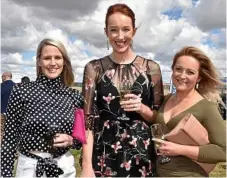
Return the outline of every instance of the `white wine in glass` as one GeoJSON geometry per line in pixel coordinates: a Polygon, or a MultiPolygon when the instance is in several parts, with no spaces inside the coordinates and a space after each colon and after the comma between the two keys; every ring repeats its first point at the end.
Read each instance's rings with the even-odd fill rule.
{"type": "MultiPolygon", "coordinates": [[[[151,127],[151,129],[152,137],[158,139],[164,140],[164,135],[163,133],[161,124],[153,124],[151,127]]],[[[164,155],[159,155],[159,163],[162,164],[166,163],[170,161],[170,158],[164,155]]],[[[158,148],[160,145],[160,144],[155,142],[155,145],[156,153],[158,153],[158,148]]]]}
{"type": "MultiPolygon", "coordinates": [[[[131,92],[131,85],[130,81],[124,80],[126,81],[121,82],[119,88],[120,102],[122,101],[126,101],[130,99],[128,98],[123,97],[127,94],[130,94],[131,92]]],[[[129,120],[129,118],[127,117],[125,112],[124,109],[121,109],[121,116],[118,117],[119,120],[129,120]]]]}
{"type": "Polygon", "coordinates": [[[127,101],[128,99],[124,97],[126,94],[130,94],[130,90],[126,89],[121,89],[120,92],[120,102],[123,101],[127,101]]]}

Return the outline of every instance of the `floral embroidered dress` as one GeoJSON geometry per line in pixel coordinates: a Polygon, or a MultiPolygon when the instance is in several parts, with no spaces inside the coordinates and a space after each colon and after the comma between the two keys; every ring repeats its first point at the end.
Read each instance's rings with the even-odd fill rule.
{"type": "Polygon", "coordinates": [[[163,90],[161,74],[159,65],[152,60],[148,60],[138,56],[129,64],[116,64],[109,56],[89,62],[85,67],[83,85],[83,93],[85,97],[85,104],[84,108],[86,125],[86,129],[92,130],[94,134],[94,139],[92,163],[96,176],[107,177],[150,177],[155,176],[155,169],[154,165],[156,157],[154,150],[153,142],[151,140],[150,124],[143,119],[141,115],[136,112],[126,112],[126,115],[130,120],[121,120],[122,111],[120,104],[119,87],[126,78],[131,82],[131,93],[138,95],[140,94],[142,99],[142,103],[148,106],[152,109],[158,109],[163,99],[163,90]]]}

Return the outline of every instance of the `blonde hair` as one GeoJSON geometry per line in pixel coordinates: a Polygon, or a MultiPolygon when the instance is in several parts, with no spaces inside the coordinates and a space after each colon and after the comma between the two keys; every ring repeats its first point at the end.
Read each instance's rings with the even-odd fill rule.
{"type": "Polygon", "coordinates": [[[63,57],[64,61],[64,65],[63,70],[61,74],[61,79],[63,83],[67,86],[72,86],[74,82],[74,74],[73,74],[71,62],[66,50],[66,49],[62,42],[58,41],[59,40],[49,39],[43,39],[39,44],[37,49],[36,60],[36,64],[37,76],[38,76],[42,73],[41,68],[39,65],[39,63],[43,48],[48,45],[51,45],[57,47],[61,53],[63,57]]]}
{"type": "Polygon", "coordinates": [[[198,88],[196,90],[205,98],[213,102],[218,103],[218,102],[223,103],[220,97],[219,93],[219,89],[218,87],[223,85],[223,83],[221,81],[216,69],[214,65],[208,56],[205,55],[204,52],[199,49],[195,47],[189,46],[187,46],[185,47],[175,54],[174,59],[173,57],[172,70],[173,70],[178,58],[182,56],[190,56],[196,59],[199,63],[200,64],[199,75],[201,78],[198,88]]]}

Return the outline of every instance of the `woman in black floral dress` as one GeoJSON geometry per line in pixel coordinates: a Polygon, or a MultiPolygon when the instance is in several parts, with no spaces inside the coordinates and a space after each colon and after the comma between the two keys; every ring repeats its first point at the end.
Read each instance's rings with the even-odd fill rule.
{"type": "Polygon", "coordinates": [[[135,54],[131,48],[131,43],[136,31],[135,24],[135,19],[133,11],[127,6],[123,4],[116,4],[109,7],[106,17],[106,26],[105,31],[113,50],[111,54],[100,59],[91,61],[86,65],[84,73],[83,92],[86,102],[84,109],[86,122],[86,128],[88,136],[87,144],[83,146],[82,176],[87,177],[150,177],[155,176],[155,155],[154,148],[149,127],[156,114],[155,110],[157,110],[162,101],[163,95],[162,79],[160,69],[158,64],[152,60],[148,60],[135,54]],[[125,95],[126,101],[120,101],[119,89],[123,82],[131,83],[130,94],[125,95]],[[122,118],[123,112],[127,116],[122,118]]]}

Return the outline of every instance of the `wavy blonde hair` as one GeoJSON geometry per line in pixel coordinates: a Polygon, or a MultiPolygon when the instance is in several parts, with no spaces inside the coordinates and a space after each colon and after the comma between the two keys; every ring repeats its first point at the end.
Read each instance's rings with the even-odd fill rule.
{"type": "Polygon", "coordinates": [[[61,79],[63,83],[67,86],[72,86],[74,82],[74,74],[73,74],[71,62],[66,50],[66,49],[62,42],[59,41],[54,39],[43,39],[39,44],[37,49],[36,60],[36,64],[37,76],[38,76],[42,73],[41,68],[39,65],[39,63],[43,48],[48,45],[51,45],[57,47],[61,53],[63,57],[64,61],[64,65],[63,70],[61,74],[61,79]]]}
{"type": "Polygon", "coordinates": [[[176,53],[173,59],[172,67],[172,71],[173,70],[178,58],[182,56],[190,56],[196,59],[199,63],[200,64],[199,75],[201,78],[200,83],[199,81],[199,86],[196,90],[205,98],[213,102],[217,103],[219,102],[223,104],[223,103],[220,97],[220,92],[219,87],[224,85],[223,84],[220,79],[220,77],[214,65],[211,60],[204,52],[197,48],[192,46],[186,46],[176,53]]]}

